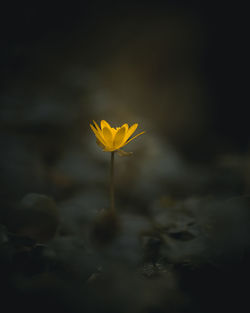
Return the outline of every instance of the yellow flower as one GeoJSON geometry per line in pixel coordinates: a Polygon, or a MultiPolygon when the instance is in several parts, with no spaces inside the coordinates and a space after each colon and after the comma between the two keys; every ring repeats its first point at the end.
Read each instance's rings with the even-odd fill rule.
{"type": "Polygon", "coordinates": [[[94,127],[91,123],[90,126],[94,133],[97,139],[97,143],[105,150],[103,151],[110,151],[110,152],[118,150],[127,144],[132,140],[138,136],[144,133],[145,132],[142,132],[133,137],[134,138],[129,139],[131,136],[135,131],[138,126],[138,124],[134,124],[130,127],[126,124],[125,124],[120,127],[113,128],[104,120],[102,120],[100,124],[100,128],[95,121],[93,121],[94,125],[94,127]]]}

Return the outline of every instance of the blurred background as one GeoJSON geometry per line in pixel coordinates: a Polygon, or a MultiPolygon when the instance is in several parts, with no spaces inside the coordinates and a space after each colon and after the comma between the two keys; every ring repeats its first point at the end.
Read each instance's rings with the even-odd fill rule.
{"type": "MultiPolygon", "coordinates": [[[[244,283],[249,277],[249,208],[250,168],[248,106],[244,94],[244,45],[245,39],[244,8],[235,4],[217,4],[186,1],[102,1],[92,0],[79,3],[31,2],[10,1],[2,5],[0,13],[1,35],[0,65],[1,69],[0,102],[1,155],[0,160],[0,253],[3,295],[17,299],[29,311],[49,310],[65,312],[133,312],[137,313],[194,312],[220,312],[235,306],[236,310],[247,301],[244,283]],[[134,154],[130,157],[115,157],[116,205],[119,215],[119,223],[101,226],[105,222],[99,220],[100,212],[109,207],[108,188],[110,155],[101,151],[89,126],[93,119],[99,123],[103,118],[114,126],[139,123],[138,132],[147,131],[123,149],[134,154]]],[[[13,305],[5,300],[11,312],[13,305]]]]}

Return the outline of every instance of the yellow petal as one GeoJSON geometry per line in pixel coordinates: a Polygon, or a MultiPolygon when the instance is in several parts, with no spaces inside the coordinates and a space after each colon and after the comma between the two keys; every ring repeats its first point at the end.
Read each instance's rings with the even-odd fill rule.
{"type": "Polygon", "coordinates": [[[120,127],[119,126],[118,130],[123,127],[125,127],[125,131],[127,135],[128,129],[129,127],[127,123],[126,123],[124,124],[120,127]]]}
{"type": "Polygon", "coordinates": [[[106,128],[111,129],[111,127],[108,122],[107,122],[104,120],[102,120],[100,124],[101,126],[102,131],[104,127],[108,127],[106,128]]]}
{"type": "Polygon", "coordinates": [[[130,136],[134,133],[138,126],[138,124],[136,123],[132,125],[128,130],[126,135],[126,139],[124,140],[128,140],[130,136]]]}
{"type": "Polygon", "coordinates": [[[143,134],[144,133],[146,132],[144,131],[140,133],[135,136],[126,142],[126,144],[127,144],[134,139],[139,136],[143,134]]]}
{"type": "Polygon", "coordinates": [[[93,120],[94,125],[99,132],[100,130],[100,128],[97,123],[93,120]]]}
{"type": "Polygon", "coordinates": [[[107,145],[111,147],[112,145],[113,147],[113,137],[112,133],[110,129],[106,127],[104,127],[103,130],[103,134],[106,144],[107,145]]]}
{"type": "Polygon", "coordinates": [[[105,141],[104,140],[100,135],[96,128],[91,124],[90,125],[90,126],[96,137],[103,145],[105,145],[105,141]]]}
{"type": "Polygon", "coordinates": [[[109,146],[105,146],[105,147],[104,151],[109,152],[111,152],[115,150],[113,147],[109,146]]]}
{"type": "Polygon", "coordinates": [[[114,128],[111,127],[110,130],[112,134],[112,138],[114,138],[118,130],[114,128]]]}
{"type": "Polygon", "coordinates": [[[126,134],[126,126],[124,126],[120,128],[117,132],[114,138],[114,142],[113,144],[114,148],[118,149],[120,147],[124,140],[124,138],[126,134]]]}
{"type": "Polygon", "coordinates": [[[96,122],[93,120],[93,122],[100,136],[103,140],[104,141],[105,141],[102,131],[96,122]]]}

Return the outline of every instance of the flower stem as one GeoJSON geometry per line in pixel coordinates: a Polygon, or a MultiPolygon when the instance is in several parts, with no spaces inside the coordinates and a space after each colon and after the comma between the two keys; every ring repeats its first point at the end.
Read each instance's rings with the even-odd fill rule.
{"type": "Polygon", "coordinates": [[[114,156],[115,152],[113,150],[111,153],[111,158],[110,175],[110,191],[111,211],[114,212],[115,212],[115,206],[114,189],[114,156]]]}

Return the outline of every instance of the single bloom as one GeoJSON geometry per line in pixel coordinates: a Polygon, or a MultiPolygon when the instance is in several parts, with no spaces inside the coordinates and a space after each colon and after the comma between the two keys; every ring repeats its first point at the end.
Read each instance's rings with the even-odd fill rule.
{"type": "Polygon", "coordinates": [[[132,140],[144,133],[146,133],[144,131],[138,134],[132,138],[130,138],[137,128],[138,124],[136,123],[129,127],[128,124],[125,124],[120,127],[118,127],[114,128],[109,125],[109,123],[104,120],[102,120],[99,127],[97,123],[94,120],[93,123],[94,125],[90,124],[90,126],[94,133],[97,139],[97,143],[102,147],[104,151],[110,151],[110,152],[118,150],[127,144],[132,140]]]}

